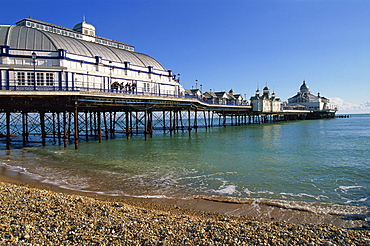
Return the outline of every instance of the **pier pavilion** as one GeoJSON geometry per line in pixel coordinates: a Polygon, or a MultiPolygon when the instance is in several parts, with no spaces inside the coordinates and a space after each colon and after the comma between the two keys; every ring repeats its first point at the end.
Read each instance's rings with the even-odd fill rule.
{"type": "MultiPolygon", "coordinates": [[[[6,144],[6,148],[10,149],[12,145],[28,146],[34,143],[45,145],[49,143],[67,146],[71,141],[77,149],[79,141],[93,139],[113,138],[119,133],[129,138],[134,134],[143,134],[147,139],[156,129],[171,134],[181,131],[197,131],[198,127],[237,125],[252,123],[262,123],[284,119],[304,119],[312,112],[308,110],[300,110],[282,111],[274,107],[267,110],[253,110],[240,95],[234,92],[204,93],[196,91],[194,95],[187,93],[180,83],[180,79],[155,59],[145,54],[135,52],[134,46],[97,36],[94,26],[85,22],[79,23],[71,29],[28,18],[20,21],[13,25],[0,26],[0,140],[6,144]]],[[[325,113],[323,117],[333,115],[325,113]]]]}
{"type": "Polygon", "coordinates": [[[306,110],[321,111],[333,109],[334,110],[335,109],[335,105],[330,104],[330,100],[327,98],[320,95],[320,93],[319,92],[316,96],[310,91],[308,86],[304,80],[303,82],[298,93],[292,97],[288,99],[288,103],[284,106],[284,108],[289,109],[297,109],[306,110]]]}
{"type": "Polygon", "coordinates": [[[266,85],[263,90],[263,92],[261,96],[260,93],[259,89],[256,90],[256,94],[250,98],[253,108],[251,109],[255,112],[277,112],[281,111],[281,102],[280,98],[277,98],[274,92],[270,95],[270,90],[266,85]]]}
{"type": "Polygon", "coordinates": [[[120,42],[101,37],[95,35],[95,27],[89,23],[83,22],[78,24],[72,29],[28,18],[9,26],[0,26],[0,89],[14,90],[71,91],[104,91],[115,90],[140,94],[147,93],[161,95],[181,95],[185,91],[171,70],[167,70],[155,59],[145,54],[135,52],[133,46],[120,42]]]}

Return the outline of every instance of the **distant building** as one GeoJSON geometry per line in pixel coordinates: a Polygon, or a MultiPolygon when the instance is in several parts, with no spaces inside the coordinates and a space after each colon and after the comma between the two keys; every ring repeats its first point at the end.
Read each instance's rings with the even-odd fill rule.
{"type": "Polygon", "coordinates": [[[303,81],[303,83],[300,87],[300,91],[294,96],[288,99],[288,103],[284,106],[284,109],[307,110],[326,110],[331,108],[331,105],[329,105],[330,99],[320,96],[320,92],[316,95],[312,94],[309,90],[309,88],[305,81],[303,81]]]}
{"type": "Polygon", "coordinates": [[[256,90],[256,94],[250,98],[250,101],[252,106],[252,110],[255,112],[267,112],[265,113],[272,112],[277,112],[281,111],[281,102],[280,98],[277,98],[274,92],[270,95],[270,90],[266,85],[263,90],[263,92],[261,96],[260,93],[259,89],[256,90]]]}
{"type": "Polygon", "coordinates": [[[0,25],[0,90],[70,90],[93,91],[118,91],[142,94],[169,95],[178,96],[184,94],[184,90],[174,74],[155,59],[145,54],[135,52],[134,46],[106,38],[96,36],[95,26],[84,21],[75,25],[72,29],[28,18],[20,21],[13,25],[0,25]]]}
{"type": "Polygon", "coordinates": [[[202,99],[203,98],[202,91],[201,93],[200,89],[185,89],[185,94],[186,96],[195,97],[199,99],[202,99]]]}
{"type": "Polygon", "coordinates": [[[232,105],[246,105],[249,103],[248,102],[244,100],[241,94],[237,94],[232,89],[227,93],[223,91],[219,92],[216,92],[208,91],[203,94],[203,100],[209,103],[215,104],[232,105]]]}
{"type": "Polygon", "coordinates": [[[237,105],[245,104],[244,100],[241,94],[235,93],[235,91],[231,89],[228,94],[233,102],[237,105]]]}

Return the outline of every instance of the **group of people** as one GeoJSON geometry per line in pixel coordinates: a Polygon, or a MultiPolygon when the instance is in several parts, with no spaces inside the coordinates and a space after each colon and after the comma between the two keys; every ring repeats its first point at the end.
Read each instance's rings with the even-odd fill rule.
{"type": "Polygon", "coordinates": [[[111,89],[113,90],[117,90],[133,92],[136,90],[136,83],[132,83],[128,82],[126,84],[123,82],[120,83],[116,81],[111,84],[111,89]]]}

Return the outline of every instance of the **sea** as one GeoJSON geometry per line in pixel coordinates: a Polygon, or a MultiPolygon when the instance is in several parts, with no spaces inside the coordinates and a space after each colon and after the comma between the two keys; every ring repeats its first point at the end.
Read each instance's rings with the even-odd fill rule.
{"type": "Polygon", "coordinates": [[[327,214],[369,214],[370,200],[370,114],[357,114],[347,118],[295,121],[237,126],[201,128],[189,135],[187,131],[174,134],[157,133],[145,140],[143,136],[134,136],[130,139],[120,138],[80,143],[78,151],[71,145],[66,148],[57,145],[39,146],[10,150],[0,150],[0,173],[14,178],[27,177],[42,183],[55,185],[64,189],[114,196],[124,196],[150,198],[176,198],[181,199],[204,198],[232,202],[240,202],[263,201],[273,206],[298,209],[327,214]]]}

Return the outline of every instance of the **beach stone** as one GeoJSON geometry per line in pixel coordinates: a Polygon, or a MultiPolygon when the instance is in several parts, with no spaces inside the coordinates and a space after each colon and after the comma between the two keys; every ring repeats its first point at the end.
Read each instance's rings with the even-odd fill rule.
{"type": "Polygon", "coordinates": [[[142,203],[136,203],[68,194],[54,192],[26,185],[0,182],[0,245],[301,245],[369,245],[370,231],[365,229],[353,230],[340,228],[325,224],[315,224],[299,225],[286,222],[266,222],[253,220],[245,217],[235,217],[212,213],[189,211],[173,206],[161,206],[156,204],[142,203]]]}

